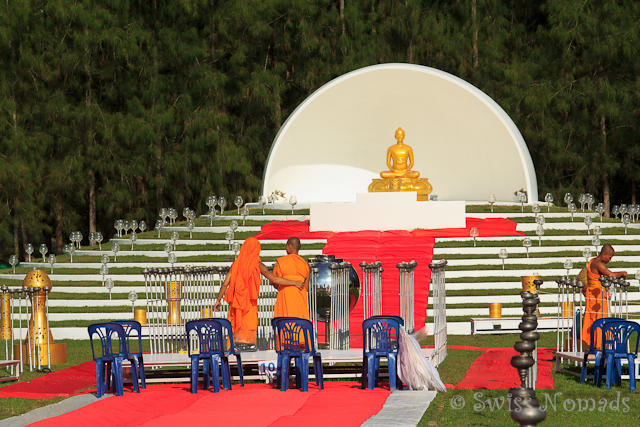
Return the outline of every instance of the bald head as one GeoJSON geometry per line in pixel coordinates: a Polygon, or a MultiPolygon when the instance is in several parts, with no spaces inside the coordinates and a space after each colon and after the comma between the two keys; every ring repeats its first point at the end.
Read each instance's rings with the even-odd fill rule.
{"type": "Polygon", "coordinates": [[[291,254],[292,253],[297,254],[300,248],[301,244],[300,239],[296,237],[292,237],[287,240],[286,246],[287,252],[287,253],[291,254]]]}
{"type": "Polygon", "coordinates": [[[603,245],[601,250],[601,254],[609,255],[613,255],[615,252],[611,244],[606,244],[604,245],[603,245]]]}

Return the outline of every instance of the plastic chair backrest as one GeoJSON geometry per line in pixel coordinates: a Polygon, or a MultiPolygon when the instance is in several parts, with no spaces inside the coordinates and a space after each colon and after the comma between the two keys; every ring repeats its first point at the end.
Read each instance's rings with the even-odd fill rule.
{"type": "Polygon", "coordinates": [[[141,325],[138,321],[132,320],[117,320],[112,322],[118,324],[122,326],[125,332],[127,340],[127,344],[128,350],[130,354],[134,354],[139,356],[142,355],[142,329],[141,325]],[[133,339],[137,338],[137,346],[133,347],[132,345],[132,337],[133,339]]]}
{"type": "Polygon", "coordinates": [[[397,319],[400,325],[403,326],[404,326],[404,319],[403,321],[402,317],[393,315],[373,315],[375,316],[370,316],[369,319],[386,318],[393,318],[397,319]]]}
{"type": "Polygon", "coordinates": [[[389,317],[375,317],[364,320],[362,324],[363,336],[363,352],[372,351],[389,351],[394,352],[398,350],[398,342],[399,338],[400,324],[394,315],[389,317]],[[395,332],[395,338],[393,335],[395,332]]]}
{"type": "Polygon", "coordinates": [[[124,355],[128,353],[126,341],[126,335],[123,327],[118,324],[109,322],[107,323],[98,323],[88,326],[88,332],[90,337],[93,359],[109,357],[120,355],[124,355]],[[96,357],[96,352],[94,346],[94,336],[96,336],[100,339],[101,347],[100,345],[101,355],[96,357]],[[117,351],[115,351],[114,346],[117,342],[117,351]]]}
{"type": "Polygon", "coordinates": [[[622,337],[622,333],[627,326],[628,322],[624,321],[609,321],[604,324],[602,330],[602,351],[607,354],[617,353],[624,343],[624,349],[623,353],[626,354],[626,341],[623,341],[622,337]]]}
{"type": "Polygon", "coordinates": [[[616,342],[615,350],[615,354],[618,355],[637,354],[638,350],[638,345],[640,341],[640,324],[635,322],[625,321],[619,323],[618,336],[616,342]],[[629,346],[631,338],[634,333],[636,334],[635,346],[635,350],[631,351],[633,350],[629,346]]]}
{"type": "Polygon", "coordinates": [[[315,353],[315,349],[313,336],[313,326],[310,320],[302,318],[292,317],[280,317],[274,318],[275,326],[276,336],[281,350],[292,352],[306,352],[315,353]]]}
{"type": "Polygon", "coordinates": [[[231,323],[228,319],[224,318],[208,318],[202,320],[208,320],[216,322],[220,324],[222,328],[223,334],[223,342],[229,344],[229,348],[226,350],[230,354],[235,354],[235,351],[233,337],[233,328],[231,323]]]}
{"type": "Polygon", "coordinates": [[[220,323],[211,319],[201,319],[187,322],[186,328],[188,353],[190,357],[192,353],[191,344],[191,332],[196,331],[198,338],[198,351],[200,355],[206,355],[212,353],[224,353],[223,334],[223,328],[220,323]]]}
{"type": "Polygon", "coordinates": [[[595,353],[596,350],[594,345],[595,337],[595,333],[598,329],[602,330],[605,324],[611,322],[621,322],[622,320],[618,318],[612,317],[603,318],[597,319],[591,324],[590,338],[589,353],[595,353]]]}

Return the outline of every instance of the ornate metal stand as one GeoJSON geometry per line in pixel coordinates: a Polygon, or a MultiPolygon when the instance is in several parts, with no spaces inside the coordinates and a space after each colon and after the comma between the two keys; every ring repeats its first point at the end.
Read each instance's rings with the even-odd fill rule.
{"type": "MultiPolygon", "coordinates": [[[[143,269],[147,304],[147,320],[149,331],[151,354],[179,353],[186,350],[186,341],[185,326],[187,321],[210,317],[228,317],[228,305],[223,299],[220,313],[213,310],[217,294],[231,267],[177,267],[162,269],[143,269]]],[[[258,311],[257,347],[261,350],[272,349],[274,345],[273,335],[271,325],[277,293],[267,279],[263,278],[260,287],[258,311]]]]}
{"type": "Polygon", "coordinates": [[[349,298],[350,272],[352,267],[351,263],[345,262],[331,264],[329,268],[331,271],[331,297],[329,350],[340,350],[349,348],[349,321],[350,303],[349,298]]]}
{"type": "Polygon", "coordinates": [[[362,269],[362,287],[361,292],[363,299],[364,315],[364,319],[367,319],[372,316],[377,315],[382,315],[382,273],[384,270],[380,261],[369,263],[363,261],[359,264],[362,269]]]}
{"type": "Polygon", "coordinates": [[[447,331],[446,308],[445,270],[447,262],[445,259],[437,263],[432,263],[428,265],[431,270],[431,283],[434,329],[433,333],[435,347],[431,357],[431,361],[436,367],[443,362],[447,355],[447,331]]]}
{"type": "Polygon", "coordinates": [[[414,277],[415,269],[417,265],[417,261],[411,261],[409,262],[403,262],[396,265],[399,271],[400,277],[400,316],[404,319],[405,325],[405,330],[409,333],[413,333],[415,330],[414,307],[415,294],[414,293],[414,277]]]}
{"type": "Polygon", "coordinates": [[[522,332],[519,337],[524,341],[517,341],[514,347],[521,355],[512,357],[511,365],[517,369],[521,382],[521,386],[509,389],[509,405],[511,412],[511,418],[523,427],[535,426],[546,418],[546,412],[542,410],[536,397],[535,390],[531,385],[530,369],[536,364],[533,354],[536,348],[536,342],[540,336],[537,331],[537,318],[535,314],[536,308],[540,301],[537,296],[524,290],[521,294],[523,301],[523,308],[524,314],[519,328],[522,332]]]}

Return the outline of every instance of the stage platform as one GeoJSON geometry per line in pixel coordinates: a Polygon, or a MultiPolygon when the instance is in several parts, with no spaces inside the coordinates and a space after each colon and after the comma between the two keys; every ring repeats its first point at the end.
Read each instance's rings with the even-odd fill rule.
{"type": "Polygon", "coordinates": [[[16,374],[14,375],[9,376],[5,377],[0,377],[0,382],[5,381],[19,380],[20,378],[20,372],[19,368],[20,362],[19,360],[0,360],[0,367],[6,367],[15,366],[16,368],[16,374]]]}
{"type": "MultiPolygon", "coordinates": [[[[189,374],[169,377],[153,378],[153,372],[159,368],[190,368],[192,362],[186,353],[168,353],[166,354],[144,354],[144,365],[148,375],[147,382],[190,382],[189,374]]],[[[361,349],[350,349],[348,350],[320,350],[323,364],[333,366],[339,364],[358,364],[352,369],[344,369],[337,373],[325,373],[324,378],[360,378],[360,373],[363,355],[361,349]]],[[[277,362],[277,353],[273,350],[246,352],[241,353],[245,380],[263,380],[269,383],[269,376],[265,373],[271,363],[274,370],[277,362]]],[[[422,354],[429,360],[434,350],[430,348],[422,348],[422,354]]],[[[229,358],[231,365],[236,365],[236,360],[233,356],[229,358]]],[[[130,361],[124,361],[123,366],[130,367],[130,361]]],[[[239,380],[239,376],[233,376],[233,380],[239,380]]]]}
{"type": "MultiPolygon", "coordinates": [[[[581,368],[584,358],[584,352],[566,352],[556,352],[555,356],[556,366],[555,372],[567,373],[579,377],[580,377],[581,373],[562,368],[562,360],[567,360],[574,363],[574,366],[580,366],[581,368]]],[[[635,375],[636,379],[640,379],[640,358],[635,360],[636,369],[635,367],[635,375]]],[[[594,363],[595,359],[594,355],[589,355],[588,362],[590,365],[594,363]]],[[[589,373],[589,368],[585,379],[593,379],[594,375],[589,373]]],[[[622,380],[629,380],[629,374],[621,376],[622,380]]],[[[622,366],[627,365],[626,359],[622,359],[622,366]]],[[[603,382],[606,378],[606,373],[603,373],[603,382]]],[[[590,366],[590,371],[593,372],[593,366],[590,366]]]]}
{"type": "Polygon", "coordinates": [[[389,192],[387,193],[363,193],[357,194],[356,203],[317,203],[311,204],[310,213],[310,231],[348,232],[366,230],[401,230],[453,228],[462,228],[466,226],[465,201],[417,201],[417,192],[389,192]]]}

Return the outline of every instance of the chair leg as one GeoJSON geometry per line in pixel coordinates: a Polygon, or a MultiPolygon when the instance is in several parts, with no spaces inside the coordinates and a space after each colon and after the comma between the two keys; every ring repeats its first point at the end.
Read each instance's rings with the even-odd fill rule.
{"type": "Polygon", "coordinates": [[[396,358],[395,353],[391,353],[387,355],[388,365],[389,376],[390,388],[391,392],[396,390],[396,379],[397,375],[396,362],[396,358]]]}
{"type": "Polygon", "coordinates": [[[241,358],[240,354],[236,354],[235,356],[236,356],[237,365],[240,381],[241,387],[244,387],[244,382],[243,367],[241,358]]]}
{"type": "Polygon", "coordinates": [[[143,356],[139,356],[141,357],[138,357],[138,371],[140,379],[141,384],[141,388],[145,389],[146,387],[146,378],[144,365],[143,356]]]}
{"type": "Polygon", "coordinates": [[[368,379],[368,389],[373,391],[375,382],[376,374],[375,369],[377,356],[376,358],[375,354],[372,354],[368,355],[368,373],[367,371],[368,379]]]}
{"type": "Polygon", "coordinates": [[[133,388],[135,392],[140,393],[140,390],[138,382],[138,366],[135,358],[134,356],[131,360],[130,358],[131,366],[131,372],[132,382],[133,388]]]}
{"type": "Polygon", "coordinates": [[[300,364],[300,360],[299,356],[294,358],[295,378],[295,384],[297,389],[301,388],[302,374],[300,364]]]}
{"type": "Polygon", "coordinates": [[[606,362],[606,389],[610,391],[613,373],[613,366],[615,362],[614,363],[613,357],[612,355],[608,355],[607,354],[605,364],[606,362]]]}
{"type": "Polygon", "coordinates": [[[104,395],[105,390],[104,377],[103,379],[104,371],[104,365],[102,359],[96,359],[96,389],[97,387],[96,394],[99,399],[104,395]]]}
{"type": "Polygon", "coordinates": [[[302,388],[302,392],[308,392],[309,382],[309,353],[302,353],[300,357],[299,356],[299,361],[301,377],[302,385],[301,383],[302,388]]]}
{"type": "Polygon", "coordinates": [[[618,358],[614,358],[615,363],[614,367],[615,369],[615,373],[614,377],[616,385],[621,386],[622,366],[621,361],[622,360],[618,358]]]}
{"type": "Polygon", "coordinates": [[[289,384],[289,374],[290,362],[289,355],[285,353],[282,357],[281,374],[281,391],[287,391],[289,384]]]}
{"type": "Polygon", "coordinates": [[[222,371],[222,375],[223,389],[227,390],[231,390],[232,386],[231,387],[231,382],[230,367],[228,357],[220,357],[222,371]]]}
{"type": "Polygon", "coordinates": [[[581,372],[580,383],[584,383],[586,376],[587,365],[588,353],[585,353],[585,355],[583,361],[581,372]]]}
{"type": "Polygon", "coordinates": [[[116,391],[116,396],[123,396],[123,375],[122,358],[116,357],[114,360],[113,373],[116,391]]]}
{"type": "Polygon", "coordinates": [[[112,362],[108,360],[104,362],[104,366],[106,371],[104,379],[104,388],[105,392],[110,390],[113,392],[115,392],[114,388],[113,390],[114,385],[112,381],[112,362]]]}
{"type": "Polygon", "coordinates": [[[595,360],[594,375],[594,380],[596,387],[600,387],[604,370],[604,356],[600,353],[596,352],[595,360]]]}
{"type": "Polygon", "coordinates": [[[214,393],[219,393],[220,389],[220,357],[217,355],[212,355],[210,361],[211,366],[210,367],[210,371],[212,376],[212,380],[214,393]]]}
{"type": "Polygon", "coordinates": [[[319,385],[321,390],[324,390],[323,367],[321,357],[320,355],[316,355],[315,357],[314,355],[314,371],[316,379],[316,385],[319,385]]]}
{"type": "Polygon", "coordinates": [[[363,360],[361,376],[361,388],[364,389],[367,387],[367,376],[368,368],[367,364],[368,358],[365,356],[363,356],[363,360]]]}
{"type": "Polygon", "coordinates": [[[210,369],[212,369],[210,358],[204,358],[203,361],[203,389],[207,390],[210,384],[210,378],[211,374],[210,369]]]}
{"type": "Polygon", "coordinates": [[[191,393],[196,395],[197,391],[198,376],[199,366],[199,358],[196,354],[191,357],[191,393]]]}
{"type": "Polygon", "coordinates": [[[632,391],[634,391],[636,387],[636,380],[635,375],[636,377],[635,360],[635,355],[631,354],[628,354],[627,358],[629,367],[630,389],[632,391]]]}

